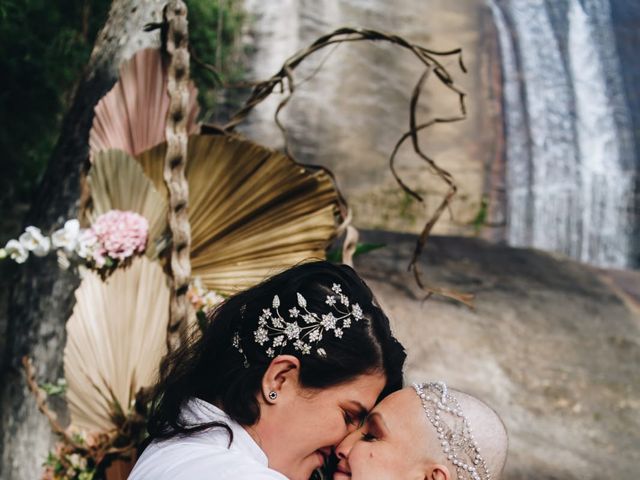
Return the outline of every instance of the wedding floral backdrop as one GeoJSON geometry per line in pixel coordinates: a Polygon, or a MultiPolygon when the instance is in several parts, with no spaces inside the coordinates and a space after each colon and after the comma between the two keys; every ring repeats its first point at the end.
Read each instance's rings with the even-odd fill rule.
{"type": "Polygon", "coordinates": [[[440,380],[483,398],[503,416],[511,438],[505,478],[526,480],[634,478],[640,459],[640,344],[635,195],[638,97],[635,79],[640,10],[626,0],[560,0],[554,3],[513,0],[402,1],[230,0],[64,2],[52,5],[32,1],[0,4],[1,91],[2,147],[0,289],[0,477],[4,479],[125,479],[144,440],[149,393],[161,358],[207,321],[206,313],[234,293],[311,257],[352,264],[372,287],[408,352],[406,381],[440,380]]]}
{"type": "MultiPolygon", "coordinates": [[[[438,122],[453,122],[465,118],[464,97],[440,59],[461,55],[459,50],[439,52],[411,44],[402,38],[372,30],[344,28],[328,34],[289,59],[274,77],[255,84],[245,105],[224,126],[198,124],[198,92],[189,75],[187,7],[182,1],[171,1],[163,9],[162,21],[147,24],[146,31],[164,31],[160,48],[138,50],[120,66],[117,82],[96,104],[87,143],[89,161],[81,182],[78,217],[65,219],[62,227],[52,231],[46,226],[28,226],[18,238],[8,240],[0,256],[21,266],[37,257],[55,256],[58,267],[79,277],[72,312],[65,324],[64,375],[53,387],[40,384],[34,360],[25,355],[22,361],[29,389],[60,443],[46,457],[43,479],[126,478],[144,438],[148,395],[163,355],[183,342],[225,297],[257,283],[272,274],[306,260],[324,258],[333,241],[344,232],[348,235],[338,256],[348,263],[360,251],[348,206],[327,169],[299,164],[288,154],[270,150],[232,132],[235,127],[278,86],[290,94],[280,104],[284,106],[294,91],[293,70],[308,56],[330,45],[355,41],[383,41],[411,51],[426,69],[415,87],[407,133],[401,137],[396,148],[410,139],[416,152],[450,188],[439,207],[426,222],[411,263],[418,284],[427,291],[470,302],[470,296],[424,284],[416,263],[429,232],[457,190],[453,177],[419,149],[418,132],[438,122]],[[430,73],[459,99],[460,114],[418,125],[414,109],[430,73]],[[64,394],[70,420],[61,421],[48,403],[48,395],[64,394]]],[[[391,167],[400,187],[420,199],[393,169],[395,152],[391,153],[391,167]]]]}

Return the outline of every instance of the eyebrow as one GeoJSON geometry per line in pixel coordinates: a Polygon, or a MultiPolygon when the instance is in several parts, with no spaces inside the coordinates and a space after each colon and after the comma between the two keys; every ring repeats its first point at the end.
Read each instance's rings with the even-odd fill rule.
{"type": "Polygon", "coordinates": [[[378,412],[372,412],[368,415],[367,420],[367,422],[373,422],[378,423],[378,422],[383,426],[385,430],[389,432],[391,431],[386,423],[385,419],[384,419],[383,415],[378,412]]]}
{"type": "Polygon", "coordinates": [[[350,400],[346,402],[352,406],[355,406],[358,410],[358,415],[360,420],[363,421],[365,420],[369,413],[369,411],[363,404],[356,400],[350,400]]]}
{"type": "Polygon", "coordinates": [[[356,406],[360,411],[364,412],[368,412],[368,410],[363,404],[356,400],[350,400],[346,402],[356,406]]]}

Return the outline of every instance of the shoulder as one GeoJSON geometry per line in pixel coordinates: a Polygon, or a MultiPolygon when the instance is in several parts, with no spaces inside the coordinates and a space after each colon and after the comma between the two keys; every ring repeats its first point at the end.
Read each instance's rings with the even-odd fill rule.
{"type": "Polygon", "coordinates": [[[287,480],[284,476],[235,450],[186,440],[186,441],[155,444],[150,445],[137,462],[128,480],[232,480],[250,479],[259,480],[287,480]]]}

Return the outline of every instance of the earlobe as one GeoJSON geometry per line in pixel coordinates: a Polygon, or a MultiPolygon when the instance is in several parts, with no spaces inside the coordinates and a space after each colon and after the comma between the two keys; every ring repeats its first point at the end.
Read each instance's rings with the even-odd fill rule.
{"type": "Polygon", "coordinates": [[[424,480],[451,480],[451,476],[449,470],[446,466],[438,464],[430,465],[424,480]]]}
{"type": "Polygon", "coordinates": [[[276,403],[278,399],[283,397],[284,391],[293,387],[296,388],[299,384],[299,379],[300,363],[299,359],[291,355],[279,355],[273,359],[263,376],[262,383],[262,392],[263,400],[270,405],[276,403]]]}

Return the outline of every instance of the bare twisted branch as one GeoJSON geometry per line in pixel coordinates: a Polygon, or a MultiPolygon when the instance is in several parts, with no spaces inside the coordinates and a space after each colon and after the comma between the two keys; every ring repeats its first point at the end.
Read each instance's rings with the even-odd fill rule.
{"type": "MultiPolygon", "coordinates": [[[[440,61],[442,57],[456,56],[461,70],[466,73],[461,49],[437,51],[413,44],[399,36],[374,30],[344,27],[319,38],[308,47],[299,51],[287,59],[279,71],[269,79],[253,84],[252,93],[243,106],[221,129],[232,130],[247,117],[252,110],[275,91],[288,93],[276,108],[275,121],[283,135],[285,153],[292,157],[289,147],[286,130],[279,118],[279,114],[289,101],[296,88],[293,72],[302,61],[317,51],[329,46],[336,46],[345,42],[372,41],[382,41],[397,45],[412,52],[425,67],[425,71],[418,81],[413,91],[410,104],[410,123],[409,130],[403,134],[394,147],[389,160],[389,165],[394,178],[402,189],[418,201],[423,201],[422,197],[402,180],[395,167],[395,160],[400,147],[410,137],[414,151],[427,163],[432,173],[440,178],[449,187],[438,207],[426,222],[418,239],[408,268],[413,271],[417,284],[430,295],[437,294],[453,298],[470,306],[473,296],[428,286],[423,282],[419,267],[418,261],[432,228],[450,204],[457,191],[457,186],[452,175],[440,166],[422,150],[419,140],[418,132],[438,124],[460,121],[466,118],[465,94],[455,83],[452,76],[440,61]],[[435,118],[421,124],[417,124],[416,111],[422,89],[431,74],[435,75],[438,81],[458,97],[459,114],[451,117],[443,118],[435,118]]],[[[346,229],[351,216],[346,202],[342,198],[343,222],[341,230],[346,229]]]]}

